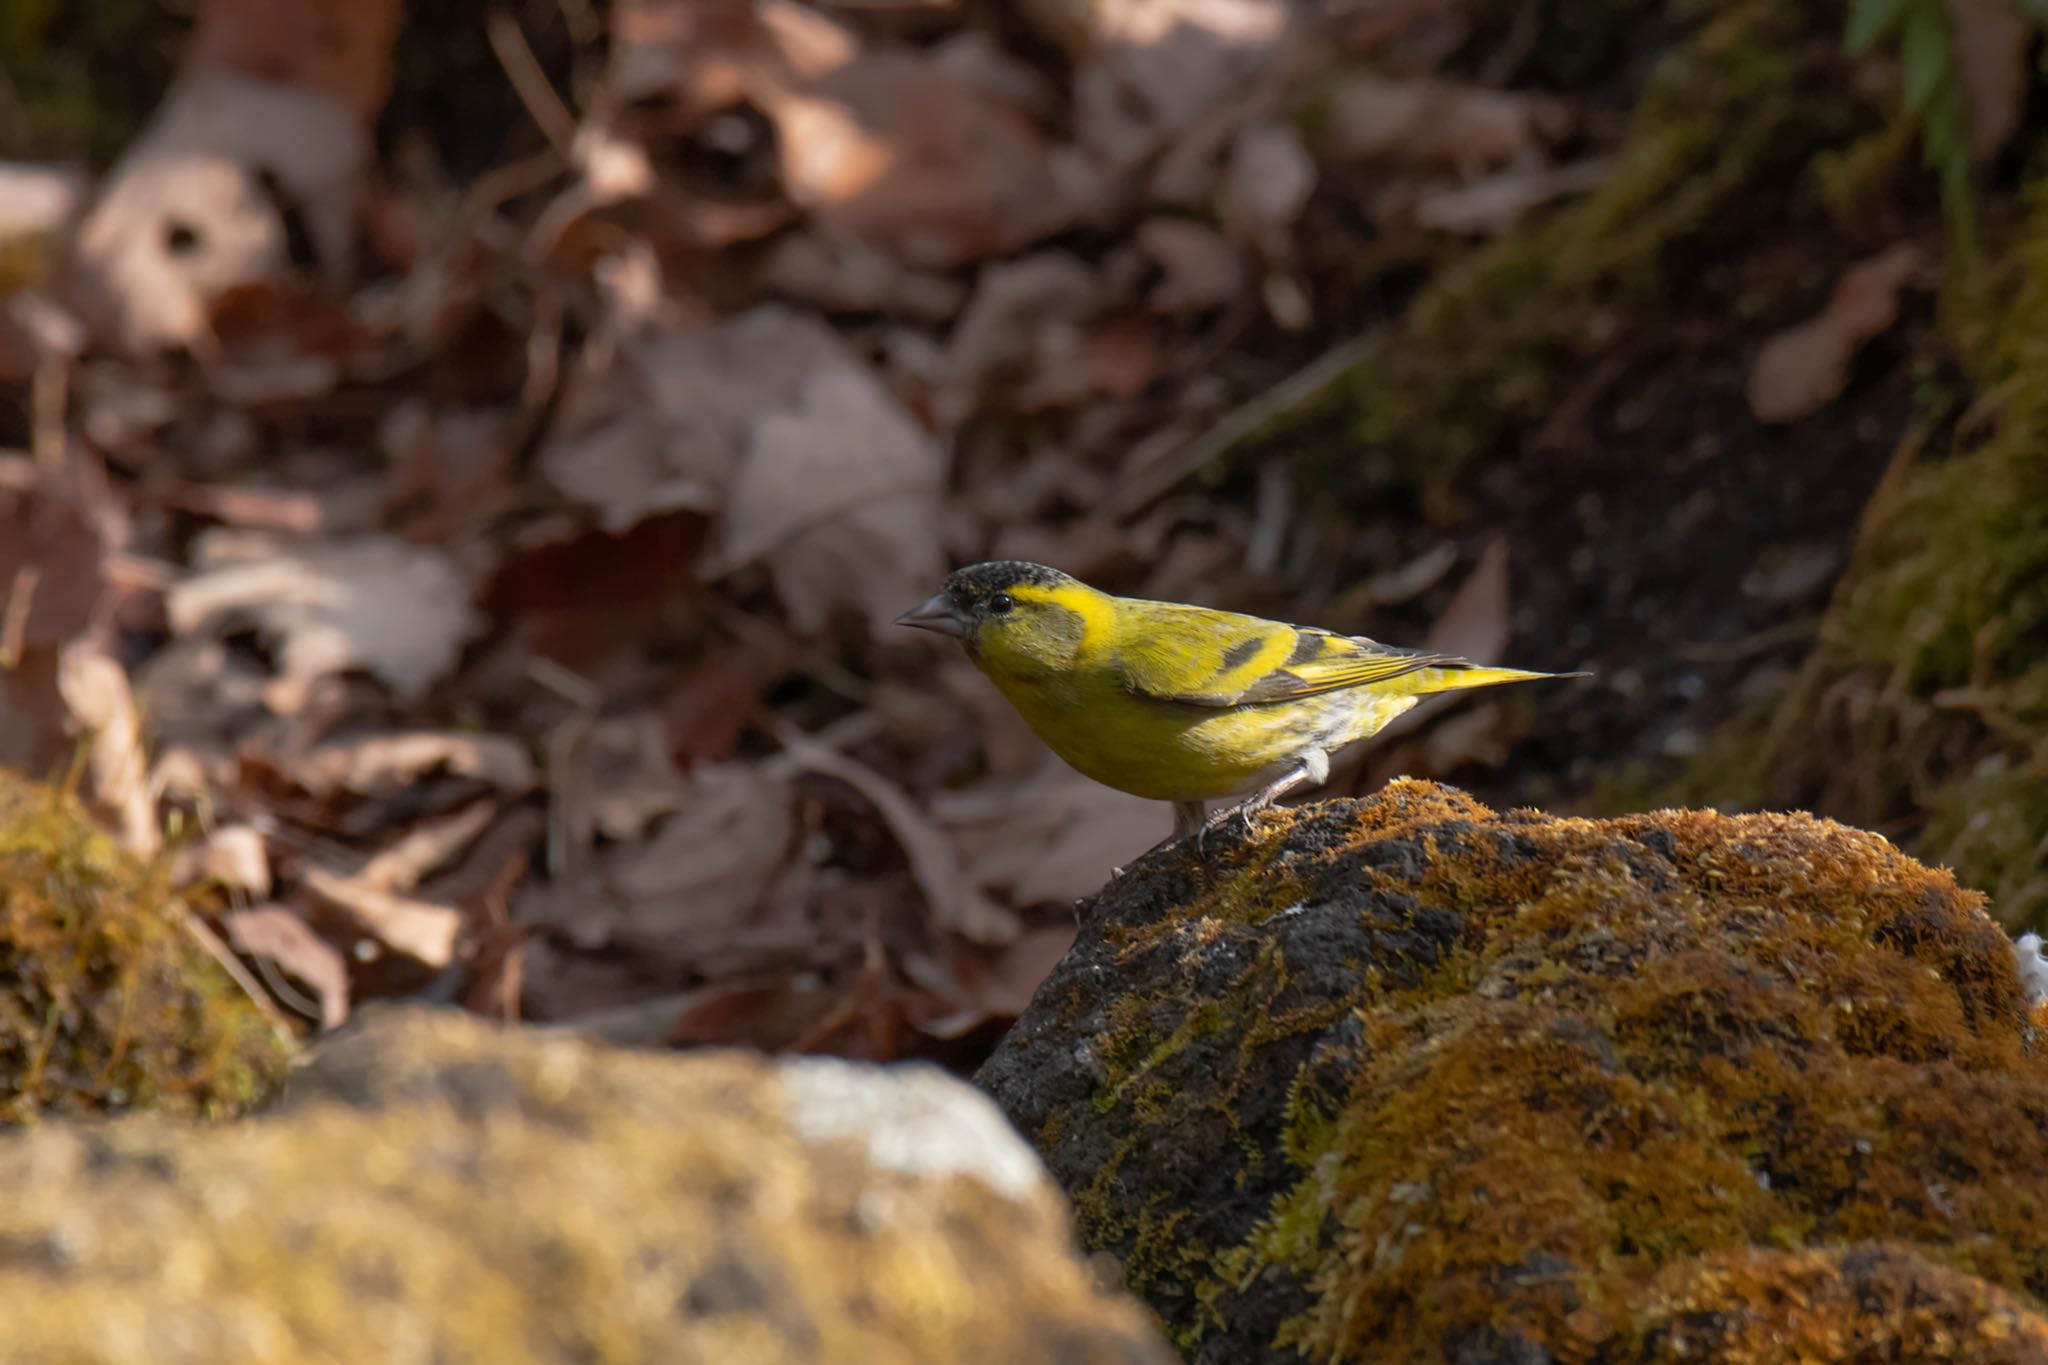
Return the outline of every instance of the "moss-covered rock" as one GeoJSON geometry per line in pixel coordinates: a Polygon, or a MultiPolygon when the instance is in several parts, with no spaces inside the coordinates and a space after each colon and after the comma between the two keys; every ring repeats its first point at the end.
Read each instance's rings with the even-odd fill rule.
{"type": "Polygon", "coordinates": [[[382,1007],[320,1048],[278,1108],[228,1128],[200,1129],[147,1115],[88,1129],[52,1124],[0,1143],[0,1358],[20,1364],[338,1361],[639,1362],[1021,1362],[1159,1365],[1172,1357],[1139,1304],[1094,1288],[1073,1249],[1067,1213],[1036,1159],[980,1094],[935,1070],[704,1053],[680,1056],[621,1052],[565,1036],[495,1028],[470,1015],[382,1007]]]}
{"type": "Polygon", "coordinates": [[[181,926],[164,867],[143,866],[125,854],[68,799],[0,771],[0,1125],[23,1122],[42,1114],[99,1114],[139,1107],[218,1117],[240,1112],[270,1094],[285,1071],[287,1048],[253,1004],[181,926]]]}
{"type": "Polygon", "coordinates": [[[1983,1308],[2026,1344],[2042,1339],[2036,1299],[2048,1290],[2048,1080],[2007,938],[1974,895],[1871,835],[1805,816],[1666,812],[1601,821],[1491,812],[1456,791],[1402,779],[1376,797],[1268,817],[1251,837],[1212,838],[1206,858],[1171,850],[1149,856],[1083,908],[1081,939],[979,1077],[1067,1185],[1089,1243],[1112,1250],[1196,1361],[1309,1360],[1677,1360],[1752,1349],[1765,1321],[1844,1344],[1836,1358],[1995,1360],[2026,1358],[1950,1328],[1983,1308]]]}
{"type": "Polygon", "coordinates": [[[2028,1365],[2048,1359],[2048,1320],[2027,1303],[1977,1277],[1940,1266],[1904,1247],[1866,1244],[1822,1251],[1748,1250],[1688,1259],[1660,1278],[1631,1335],[1610,1355],[1615,1362],[1711,1361],[1718,1365],[1767,1365],[1778,1361],[1808,1365],[1856,1365],[1860,1362],[1953,1360],[1995,1365],[2028,1365]]]}

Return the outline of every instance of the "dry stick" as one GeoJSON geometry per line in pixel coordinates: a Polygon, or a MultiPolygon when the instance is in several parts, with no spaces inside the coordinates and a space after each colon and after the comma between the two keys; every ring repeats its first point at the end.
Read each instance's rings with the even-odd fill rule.
{"type": "Polygon", "coordinates": [[[68,407],[71,371],[71,362],[67,357],[51,356],[36,367],[31,380],[31,410],[32,414],[31,451],[38,464],[46,470],[54,470],[62,466],[66,446],[65,415],[68,407]]]}
{"type": "Polygon", "coordinates": [[[9,589],[4,612],[0,614],[0,668],[12,668],[21,659],[27,621],[40,580],[40,565],[29,562],[21,567],[9,589]]]}
{"type": "Polygon", "coordinates": [[[493,168],[474,181],[462,199],[462,215],[470,220],[481,220],[505,203],[541,188],[562,175],[567,163],[563,155],[550,147],[521,160],[493,168]]]}
{"type": "Polygon", "coordinates": [[[1121,520],[1138,515],[1182,482],[1231,450],[1277,416],[1307,404],[1380,347],[1380,336],[1375,332],[1341,344],[1223,416],[1205,432],[1123,487],[1113,499],[1111,512],[1121,520]]]}
{"type": "Polygon", "coordinates": [[[288,1054],[296,1054],[299,1046],[295,1036],[269,996],[247,971],[226,944],[181,902],[173,900],[169,904],[183,931],[207,952],[255,1006],[288,1054]]]}
{"type": "Polygon", "coordinates": [[[530,117],[559,156],[568,161],[572,157],[577,119],[558,95],[511,14],[494,9],[487,18],[487,37],[496,56],[530,117]]]}
{"type": "Polygon", "coordinates": [[[538,655],[527,663],[527,677],[569,703],[573,710],[548,734],[542,753],[551,795],[547,805],[546,857],[549,874],[561,878],[573,871],[577,857],[588,847],[592,827],[583,762],[602,707],[602,692],[584,677],[546,657],[538,655]]]}

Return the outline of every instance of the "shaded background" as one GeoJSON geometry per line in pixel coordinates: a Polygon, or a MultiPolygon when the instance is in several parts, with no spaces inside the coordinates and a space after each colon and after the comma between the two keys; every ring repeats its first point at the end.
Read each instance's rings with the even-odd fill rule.
{"type": "Polygon", "coordinates": [[[2010,924],[2048,915],[2048,228],[2032,205],[2041,161],[2038,15],[2008,0],[1861,0],[1856,4],[1270,0],[442,5],[32,0],[0,16],[0,761],[85,791],[134,850],[162,859],[283,1010],[314,1029],[370,997],[420,995],[629,1039],[977,1060],[1072,939],[1071,901],[1166,832],[1167,814],[1060,768],[955,650],[887,624],[957,563],[1038,558],[1115,591],[1199,601],[1594,678],[1438,707],[1341,765],[1330,789],[1355,793],[1400,772],[1455,780],[1490,801],[1596,814],[1670,803],[1808,807],[1877,829],[1992,893],[2010,924]]]}

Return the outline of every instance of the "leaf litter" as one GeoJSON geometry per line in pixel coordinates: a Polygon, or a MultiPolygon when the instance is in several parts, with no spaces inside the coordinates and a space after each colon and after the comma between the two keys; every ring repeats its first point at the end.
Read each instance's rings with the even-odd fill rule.
{"type": "MultiPolygon", "coordinates": [[[[779,0],[641,0],[612,9],[610,41],[527,48],[519,23],[493,22],[491,42],[533,126],[489,129],[496,157],[467,179],[369,136],[391,87],[396,4],[362,5],[335,28],[312,0],[201,0],[198,27],[156,117],[96,185],[67,170],[0,166],[16,193],[0,226],[0,389],[37,415],[0,459],[0,760],[43,765],[82,742],[84,790],[139,852],[168,842],[187,897],[308,1028],[336,1027],[360,999],[429,990],[477,1009],[635,1039],[967,1059],[1018,1011],[1071,938],[1073,903],[1167,832],[1164,812],[1057,765],[951,646],[890,626],[959,562],[1031,553],[1114,587],[1283,614],[1318,550],[1283,463],[1268,463],[1250,500],[1177,501],[1205,431],[1254,416],[1334,354],[1331,242],[1391,272],[1591,188],[1602,164],[1568,103],[1542,91],[1485,89],[1444,73],[1463,31],[1437,3],[1374,10],[1262,0],[1034,1],[998,25],[974,7],[820,9],[779,0]],[[1350,205],[1362,203],[1411,245],[1373,255],[1350,205]]],[[[1481,554],[1426,643],[1492,656],[1507,642],[1506,546],[1481,554]]],[[[1390,752],[1420,769],[1499,761],[1515,738],[1511,707],[1481,706],[1406,734],[1390,752]]],[[[1448,545],[1380,568],[1326,623],[1364,630],[1376,609],[1446,591],[1462,555],[1448,545]]]]}

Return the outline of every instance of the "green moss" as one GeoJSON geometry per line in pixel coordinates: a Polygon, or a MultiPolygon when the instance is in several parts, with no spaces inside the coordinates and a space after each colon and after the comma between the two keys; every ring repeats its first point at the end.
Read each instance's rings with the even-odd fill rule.
{"type": "Polygon", "coordinates": [[[285,1049],[257,1009],[180,927],[163,868],[142,866],[124,855],[67,800],[0,772],[0,1123],[20,1123],[50,1113],[101,1114],[136,1107],[215,1116],[239,1113],[264,1098],[283,1076],[285,1049]]]}
{"type": "Polygon", "coordinates": [[[2010,923],[2048,924],[2048,664],[2042,663],[2042,642],[2048,639],[2048,231],[2048,204],[2041,205],[2019,244],[1993,269],[1984,288],[1950,294],[1948,328],[1964,348],[1980,400],[1964,411],[1943,400],[1912,440],[1869,512],[1856,555],[1832,606],[1820,646],[1775,729],[1775,797],[1815,804],[1865,823],[1918,826],[1915,850],[1995,892],[2010,923]]]}
{"type": "Polygon", "coordinates": [[[0,137],[0,154],[28,158],[64,158],[82,155],[101,166],[109,164],[140,127],[169,80],[177,40],[187,23],[163,0],[102,0],[90,5],[72,5],[53,0],[10,0],[0,7],[0,71],[11,85],[19,114],[10,129],[18,138],[0,137]]]}
{"type": "MultiPolygon", "coordinates": [[[[1461,794],[1404,779],[1374,798],[1269,817],[1253,840],[1143,861],[1083,911],[1084,938],[981,1077],[1072,1189],[1088,1241],[1113,1251],[1183,1344],[1217,1360],[1296,1348],[1310,1360],[1407,1362],[1465,1358],[1670,1359],[1672,1285],[1747,1256],[1791,1278],[1842,1265],[1842,1248],[1886,1242],[1964,1302],[2032,1303],[2048,1286],[2048,1072],[2022,1001],[2009,942],[1974,895],[1871,835],[1807,817],[1674,811],[1602,821],[1494,814],[1461,794]],[[1140,1071],[1104,1076],[1070,1060],[1091,1047],[1118,1054],[1139,1034],[1140,1071]],[[1281,908],[1248,922],[1248,901],[1281,908]]],[[[1892,1340],[1900,1324],[1844,1294],[1826,1324],[1844,1344],[1892,1340]]]]}
{"type": "MultiPolygon", "coordinates": [[[[1609,179],[1593,194],[1531,231],[1512,235],[1437,273],[1390,338],[1297,424],[1322,428],[1334,418],[1350,430],[1344,459],[1355,461],[1361,443],[1399,480],[1438,494],[1464,463],[1507,447],[1547,417],[1564,382],[1610,342],[1630,313],[1667,304],[1685,273],[1723,237],[1756,230],[1756,216],[1819,199],[1820,184],[1807,173],[1816,156],[1884,124],[1878,107],[1852,95],[1837,53],[1838,14],[1831,6],[1805,7],[1755,0],[1713,10],[1696,33],[1652,71],[1609,179]],[[1806,185],[1807,194],[1785,195],[1786,184],[1806,185]],[[1764,183],[1773,187],[1768,198],[1751,192],[1764,183]]],[[[1292,425],[1276,438],[1299,439],[1292,425]]]]}

